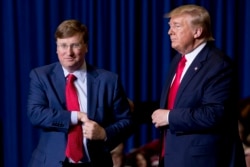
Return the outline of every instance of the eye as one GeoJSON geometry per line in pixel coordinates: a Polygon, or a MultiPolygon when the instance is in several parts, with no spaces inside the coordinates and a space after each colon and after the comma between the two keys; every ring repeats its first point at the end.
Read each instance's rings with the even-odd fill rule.
{"type": "Polygon", "coordinates": [[[79,43],[76,43],[72,44],[72,47],[76,49],[80,49],[81,48],[81,44],[79,43]]]}
{"type": "Polygon", "coordinates": [[[68,48],[68,45],[64,44],[61,44],[60,47],[64,49],[68,48]]]}
{"type": "Polygon", "coordinates": [[[180,28],[182,26],[179,24],[175,24],[174,27],[176,28],[180,28]]]}

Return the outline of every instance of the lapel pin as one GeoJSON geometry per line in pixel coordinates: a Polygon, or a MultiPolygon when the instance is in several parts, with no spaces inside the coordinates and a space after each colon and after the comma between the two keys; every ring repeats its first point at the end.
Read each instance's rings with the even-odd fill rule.
{"type": "Polygon", "coordinates": [[[197,71],[198,69],[198,67],[195,67],[194,70],[197,71]]]}

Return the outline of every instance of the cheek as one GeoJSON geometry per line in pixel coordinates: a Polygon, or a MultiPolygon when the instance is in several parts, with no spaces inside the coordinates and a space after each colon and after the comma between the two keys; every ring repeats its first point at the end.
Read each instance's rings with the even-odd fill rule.
{"type": "Polygon", "coordinates": [[[63,53],[62,55],[62,52],[58,51],[57,52],[56,51],[57,55],[59,58],[62,57],[63,53]]]}
{"type": "Polygon", "coordinates": [[[77,50],[73,52],[75,55],[83,55],[84,53],[84,51],[82,50],[77,50]]]}
{"type": "Polygon", "coordinates": [[[57,56],[59,60],[63,60],[63,59],[64,55],[63,57],[64,53],[63,52],[57,51],[57,56]]]}
{"type": "Polygon", "coordinates": [[[185,43],[189,43],[193,38],[190,33],[185,32],[187,33],[184,32],[182,33],[180,33],[178,37],[180,42],[185,43]]]}
{"type": "Polygon", "coordinates": [[[82,56],[83,58],[86,53],[86,51],[84,50],[77,50],[79,51],[74,51],[74,55],[76,55],[76,57],[80,57],[81,58],[82,56]]]}
{"type": "Polygon", "coordinates": [[[58,56],[61,55],[62,55],[62,51],[59,50],[61,49],[57,49],[56,52],[58,56]]]}
{"type": "Polygon", "coordinates": [[[84,58],[83,54],[84,55],[82,52],[74,52],[74,56],[73,56],[76,60],[80,60],[84,58]]]}

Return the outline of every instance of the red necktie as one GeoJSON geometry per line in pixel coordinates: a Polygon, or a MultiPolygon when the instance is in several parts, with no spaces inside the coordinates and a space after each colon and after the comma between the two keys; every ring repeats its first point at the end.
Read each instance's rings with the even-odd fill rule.
{"type": "MultiPolygon", "coordinates": [[[[168,109],[170,110],[173,109],[174,104],[176,95],[179,87],[182,73],[185,66],[186,60],[185,56],[182,56],[182,57],[178,64],[175,77],[173,82],[170,88],[168,96],[167,110],[168,109]]],[[[165,151],[165,135],[166,135],[164,132],[163,139],[163,143],[162,143],[163,145],[162,150],[161,157],[164,157],[165,151]]]]}
{"type": "Polygon", "coordinates": [[[168,104],[167,108],[169,109],[173,109],[174,104],[176,95],[179,87],[182,73],[185,66],[186,60],[185,56],[182,56],[181,60],[179,61],[175,77],[171,87],[170,88],[168,98],[168,104]]]}
{"type": "MultiPolygon", "coordinates": [[[[68,140],[66,150],[66,155],[67,157],[72,159],[75,162],[79,162],[83,157],[83,141],[82,126],[79,124],[78,124],[71,127],[68,134],[68,140]]],[[[72,74],[69,74],[67,77],[66,90],[66,101],[67,109],[70,111],[80,111],[80,109],[77,95],[77,91],[75,87],[74,82],[77,78],[72,74]]]]}

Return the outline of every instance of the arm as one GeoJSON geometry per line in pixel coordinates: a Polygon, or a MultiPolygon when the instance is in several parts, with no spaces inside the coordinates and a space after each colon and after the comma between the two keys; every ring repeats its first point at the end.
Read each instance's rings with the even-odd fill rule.
{"type": "Polygon", "coordinates": [[[230,106],[234,103],[232,100],[233,79],[233,75],[232,68],[229,63],[221,59],[215,59],[215,60],[207,62],[187,85],[180,98],[177,99],[178,101],[175,108],[169,112],[169,126],[170,130],[176,133],[183,133],[202,132],[214,130],[223,130],[223,127],[228,126],[232,123],[232,119],[234,114],[234,110],[230,106]]]}
{"type": "Polygon", "coordinates": [[[28,117],[33,125],[37,127],[55,131],[67,131],[69,127],[70,123],[70,112],[68,112],[60,102],[57,96],[57,94],[51,83],[51,79],[49,82],[49,75],[45,74],[40,70],[40,71],[36,70],[32,70],[30,74],[30,85],[28,99],[28,107],[27,105],[28,113],[27,111],[28,117]]]}

